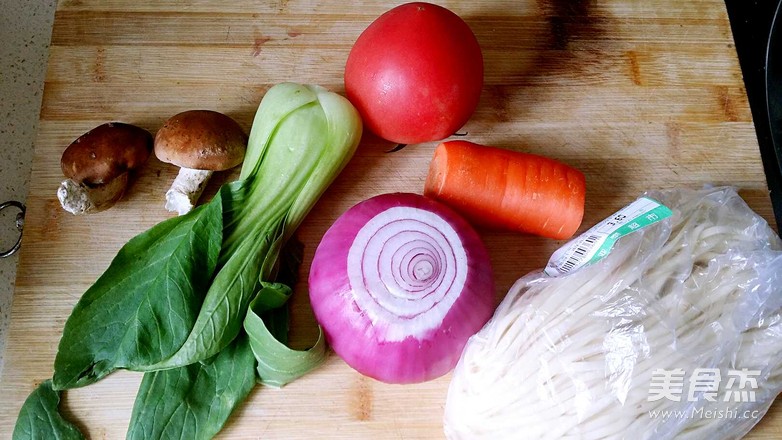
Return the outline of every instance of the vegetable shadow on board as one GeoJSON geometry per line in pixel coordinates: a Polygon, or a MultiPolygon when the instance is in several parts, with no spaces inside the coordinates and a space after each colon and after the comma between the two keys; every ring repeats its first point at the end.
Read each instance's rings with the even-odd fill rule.
{"type": "MultiPolygon", "coordinates": [[[[78,417],[71,409],[69,402],[69,394],[79,393],[80,389],[76,389],[60,393],[59,411],[63,418],[77,429],[89,439],[91,438],[89,426],[78,417]]],[[[35,388],[39,387],[40,383],[35,382],[35,388]]],[[[141,379],[139,375],[139,381],[141,379]]]]}

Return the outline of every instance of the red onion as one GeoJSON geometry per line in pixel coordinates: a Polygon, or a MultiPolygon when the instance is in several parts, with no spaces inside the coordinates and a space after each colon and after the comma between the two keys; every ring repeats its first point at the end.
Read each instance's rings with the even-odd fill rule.
{"type": "Polygon", "coordinates": [[[468,338],[479,330],[490,318],[494,305],[494,285],[488,253],[475,230],[460,216],[440,203],[416,194],[398,193],[377,196],[355,205],[340,217],[325,234],[315,253],[309,277],[310,296],[315,317],[322,326],[329,344],[346,363],[364,375],[389,383],[415,383],[434,379],[454,369],[468,338]]]}

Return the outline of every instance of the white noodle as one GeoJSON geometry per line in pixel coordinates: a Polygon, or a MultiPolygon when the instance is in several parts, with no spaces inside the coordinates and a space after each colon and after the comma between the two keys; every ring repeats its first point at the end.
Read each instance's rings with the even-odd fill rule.
{"type": "Polygon", "coordinates": [[[752,212],[731,188],[698,191],[681,190],[652,194],[675,212],[672,218],[623,238],[605,259],[565,277],[549,278],[541,274],[530,274],[515,283],[489,323],[470,340],[454,373],[446,404],[445,431],[450,439],[671,439],[703,439],[740,437],[753,426],[757,419],[655,418],[649,412],[660,410],[705,411],[757,409],[764,412],[782,388],[782,300],[750,321],[748,328],[736,326],[760,311],[749,298],[751,294],[765,298],[782,295],[782,282],[766,282],[758,273],[782,272],[782,243],[761,218],[752,212]],[[719,368],[722,376],[717,402],[689,399],[686,375],[680,402],[667,399],[650,401],[649,385],[655,371],[682,368],[688,376],[697,368],[719,368]],[[762,370],[754,403],[723,402],[728,369],[762,370]],[[751,315],[739,316],[737,309],[751,315]]]}

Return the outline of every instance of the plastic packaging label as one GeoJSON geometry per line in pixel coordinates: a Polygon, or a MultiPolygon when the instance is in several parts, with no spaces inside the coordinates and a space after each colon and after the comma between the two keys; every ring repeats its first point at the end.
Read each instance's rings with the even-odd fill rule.
{"type": "Polygon", "coordinates": [[[544,271],[547,275],[554,277],[569,274],[584,266],[598,261],[608,255],[618,239],[633,232],[644,228],[671,216],[673,211],[660,203],[648,197],[642,197],[601,222],[554,252],[544,271]]]}

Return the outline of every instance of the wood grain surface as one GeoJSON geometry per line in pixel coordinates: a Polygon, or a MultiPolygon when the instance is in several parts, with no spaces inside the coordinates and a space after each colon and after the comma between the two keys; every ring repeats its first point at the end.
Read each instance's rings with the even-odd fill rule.
{"type": "MultiPolygon", "coordinates": [[[[28,210],[0,391],[0,438],[10,438],[19,407],[37,384],[50,376],[61,330],[74,304],[128,239],[171,215],[163,209],[164,193],[177,171],[153,158],[137,175],[126,198],[108,212],[77,218],[61,210],[54,193],[62,176],[58,161],[67,144],[87,130],[108,120],[133,123],[155,132],[166,118],[181,111],[200,108],[220,111],[235,117],[247,130],[261,97],[271,85],[284,81],[317,83],[343,93],[342,71],[352,43],[373,19],[394,5],[390,2],[289,0],[176,0],[62,0],[56,14],[28,201],[28,210]]],[[[478,111],[462,130],[471,141],[555,157],[585,171],[588,185],[587,208],[583,230],[650,189],[726,184],[737,186],[750,205],[766,219],[773,218],[753,125],[723,1],[719,0],[586,0],[439,1],[460,15],[471,25],[484,51],[486,80],[478,111]]],[[[324,367],[280,390],[257,387],[219,435],[223,438],[442,439],[442,414],[449,377],[414,386],[389,386],[361,377],[332,354],[324,367]]],[[[320,237],[341,212],[368,196],[395,191],[421,192],[435,143],[413,145],[393,154],[384,153],[391,145],[367,134],[357,154],[308,217],[297,236],[305,243],[305,274],[320,237]]],[[[62,406],[91,439],[123,439],[141,374],[119,372],[92,386],[67,392],[62,406]]],[[[542,265],[562,242],[483,230],[497,276],[497,301],[517,278],[542,265]]],[[[294,341],[302,345],[316,332],[304,283],[298,286],[293,305],[294,341]]],[[[782,410],[777,404],[748,437],[756,440],[782,438],[782,410]]],[[[206,198],[237,172],[220,175],[209,185],[206,198]]]]}

